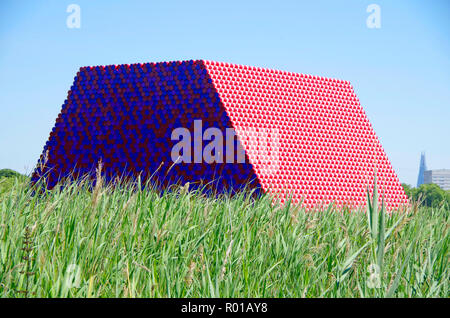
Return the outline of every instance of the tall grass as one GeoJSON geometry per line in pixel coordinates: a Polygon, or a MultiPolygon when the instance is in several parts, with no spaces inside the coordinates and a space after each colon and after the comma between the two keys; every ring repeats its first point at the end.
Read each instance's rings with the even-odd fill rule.
{"type": "Polygon", "coordinates": [[[95,186],[84,180],[35,195],[27,182],[17,179],[5,190],[0,192],[0,296],[5,297],[324,297],[449,297],[448,242],[449,208],[445,206],[438,209],[413,207],[387,214],[378,197],[369,198],[368,211],[337,210],[330,206],[326,210],[306,212],[298,207],[273,205],[270,196],[255,197],[244,193],[214,197],[181,186],[162,193],[151,188],[129,183],[112,187],[99,183],[95,186]]]}

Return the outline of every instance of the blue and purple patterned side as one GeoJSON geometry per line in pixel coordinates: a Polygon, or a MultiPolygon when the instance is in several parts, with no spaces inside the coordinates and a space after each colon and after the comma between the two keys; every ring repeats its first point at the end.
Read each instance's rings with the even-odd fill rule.
{"type": "MultiPolygon", "coordinates": [[[[187,128],[194,137],[194,120],[202,120],[203,132],[210,127],[219,128],[225,137],[227,128],[232,128],[230,120],[202,60],[198,61],[169,62],[87,67],[80,68],[44,149],[39,162],[32,176],[32,181],[36,182],[41,176],[45,175],[48,188],[53,188],[60,179],[88,175],[95,179],[95,169],[101,159],[103,166],[103,176],[110,181],[118,176],[135,177],[140,174],[144,181],[152,175],[152,180],[164,187],[174,183],[185,183],[198,184],[202,179],[205,183],[213,181],[214,189],[220,192],[245,186],[258,189],[260,186],[255,173],[247,157],[245,163],[180,163],[174,165],[171,156],[172,147],[178,141],[171,141],[172,130],[181,127],[187,128]]],[[[235,150],[240,146],[236,139],[235,150]]]]}

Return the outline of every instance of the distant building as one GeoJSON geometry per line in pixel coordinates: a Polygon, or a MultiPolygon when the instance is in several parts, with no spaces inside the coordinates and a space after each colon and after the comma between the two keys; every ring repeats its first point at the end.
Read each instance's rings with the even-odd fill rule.
{"type": "Polygon", "coordinates": [[[450,190],[450,169],[438,169],[434,170],[428,170],[424,171],[424,178],[423,183],[429,184],[431,183],[439,185],[442,189],[446,190],[450,190]]]}
{"type": "Polygon", "coordinates": [[[423,152],[422,151],[421,156],[419,170],[417,185],[418,188],[421,184],[425,183],[424,180],[424,172],[427,170],[425,158],[425,153],[423,152]]]}

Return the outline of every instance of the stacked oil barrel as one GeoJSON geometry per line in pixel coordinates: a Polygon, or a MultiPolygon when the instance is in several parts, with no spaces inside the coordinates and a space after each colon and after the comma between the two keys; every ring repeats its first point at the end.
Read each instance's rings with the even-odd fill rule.
{"type": "Polygon", "coordinates": [[[245,187],[264,190],[274,194],[283,202],[290,197],[294,203],[300,203],[310,209],[332,202],[339,206],[357,207],[365,204],[367,187],[372,190],[375,170],[378,177],[378,187],[382,190],[388,207],[392,209],[407,203],[407,197],[349,82],[341,80],[233,64],[199,60],[86,67],[80,68],[33,174],[33,182],[44,176],[50,189],[63,178],[86,175],[95,177],[95,169],[101,159],[105,178],[112,180],[118,176],[134,178],[138,175],[143,179],[150,178],[163,187],[176,183],[204,184],[209,182],[218,192],[245,187]],[[227,151],[227,134],[231,128],[237,136],[233,142],[234,154],[241,146],[245,154],[244,161],[226,158],[221,162],[196,161],[174,163],[173,146],[179,141],[173,140],[173,131],[184,127],[190,134],[191,152],[195,152],[195,121],[201,120],[202,147],[215,138],[205,138],[204,134],[210,127],[223,136],[222,158],[227,151]]]}

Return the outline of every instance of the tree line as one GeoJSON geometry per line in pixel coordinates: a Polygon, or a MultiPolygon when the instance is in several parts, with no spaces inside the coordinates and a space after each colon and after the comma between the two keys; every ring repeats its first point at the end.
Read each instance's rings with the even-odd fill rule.
{"type": "Polygon", "coordinates": [[[430,207],[439,207],[443,205],[443,204],[447,204],[447,206],[450,206],[450,191],[446,191],[441,188],[436,184],[423,184],[418,187],[413,187],[407,184],[402,183],[403,188],[408,196],[411,200],[416,201],[422,202],[422,206],[423,205],[430,207]]]}

